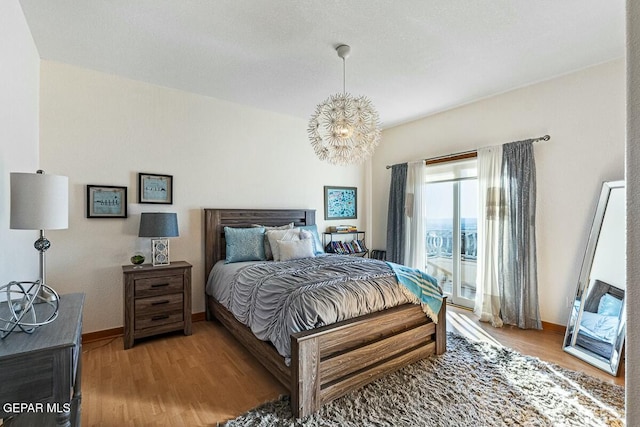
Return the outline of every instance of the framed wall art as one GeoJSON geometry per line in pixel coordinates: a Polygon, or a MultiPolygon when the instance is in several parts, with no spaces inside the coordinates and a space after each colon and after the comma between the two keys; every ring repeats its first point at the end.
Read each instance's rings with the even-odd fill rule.
{"type": "Polygon", "coordinates": [[[127,187],[98,185],[87,185],[86,214],[87,218],[127,218],[127,187]]]}
{"type": "Polygon", "coordinates": [[[357,187],[324,186],[324,202],[325,220],[344,219],[357,219],[357,187]]]}
{"type": "Polygon", "coordinates": [[[142,204],[173,204],[173,176],[169,175],[164,175],[145,173],[138,173],[138,202],[142,204]]]}

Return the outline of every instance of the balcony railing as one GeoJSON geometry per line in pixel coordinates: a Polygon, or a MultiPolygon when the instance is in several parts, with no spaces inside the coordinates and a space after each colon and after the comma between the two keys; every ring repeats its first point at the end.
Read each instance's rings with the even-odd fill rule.
{"type": "MultiPolygon", "coordinates": [[[[426,245],[428,257],[434,257],[451,258],[453,254],[453,234],[451,230],[441,230],[433,229],[427,231],[426,245]]],[[[463,260],[475,261],[477,258],[477,231],[463,230],[461,233],[461,242],[460,249],[463,260]]]]}
{"type": "MultiPolygon", "coordinates": [[[[437,278],[446,294],[451,294],[453,291],[453,234],[451,230],[443,229],[431,229],[427,231],[427,271],[437,278]]],[[[467,299],[474,300],[476,292],[476,270],[478,242],[477,239],[477,231],[473,230],[462,230],[461,235],[460,250],[461,254],[460,275],[460,286],[459,295],[467,299]]]]}

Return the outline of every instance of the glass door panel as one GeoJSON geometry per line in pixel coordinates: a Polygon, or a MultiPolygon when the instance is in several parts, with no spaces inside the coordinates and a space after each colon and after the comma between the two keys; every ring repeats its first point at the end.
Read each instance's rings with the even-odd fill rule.
{"type": "Polygon", "coordinates": [[[453,255],[454,251],[453,228],[454,215],[453,210],[453,182],[431,183],[426,186],[426,196],[427,204],[426,208],[427,248],[427,272],[438,279],[440,285],[446,295],[451,296],[453,292],[453,276],[454,270],[453,255]],[[433,203],[428,201],[438,201],[433,203]]]}
{"type": "Polygon", "coordinates": [[[458,293],[461,305],[469,307],[473,307],[475,301],[476,293],[477,249],[478,245],[477,234],[478,195],[477,180],[459,181],[460,228],[461,232],[460,241],[460,277],[458,293]]]}
{"type": "Polygon", "coordinates": [[[477,179],[472,179],[427,183],[426,188],[427,262],[427,272],[437,278],[444,292],[449,298],[450,303],[472,308],[475,300],[476,282],[477,240],[477,179]]]}

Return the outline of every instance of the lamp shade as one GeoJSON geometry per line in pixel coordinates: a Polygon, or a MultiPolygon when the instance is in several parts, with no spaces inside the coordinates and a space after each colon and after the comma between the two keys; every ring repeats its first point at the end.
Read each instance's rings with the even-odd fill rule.
{"type": "Polygon", "coordinates": [[[139,232],[139,237],[178,237],[179,235],[177,219],[177,213],[162,213],[142,213],[141,218],[139,232]]]}
{"type": "Polygon", "coordinates": [[[42,230],[63,229],[68,228],[68,176],[49,175],[42,173],[10,173],[11,196],[10,229],[42,230]]]}

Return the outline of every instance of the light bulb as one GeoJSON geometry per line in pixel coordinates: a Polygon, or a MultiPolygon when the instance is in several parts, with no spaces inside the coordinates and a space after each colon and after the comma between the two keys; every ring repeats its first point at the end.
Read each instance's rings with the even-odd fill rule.
{"type": "Polygon", "coordinates": [[[345,139],[350,137],[352,133],[352,129],[349,126],[345,125],[339,127],[338,132],[339,137],[345,139]]]}

